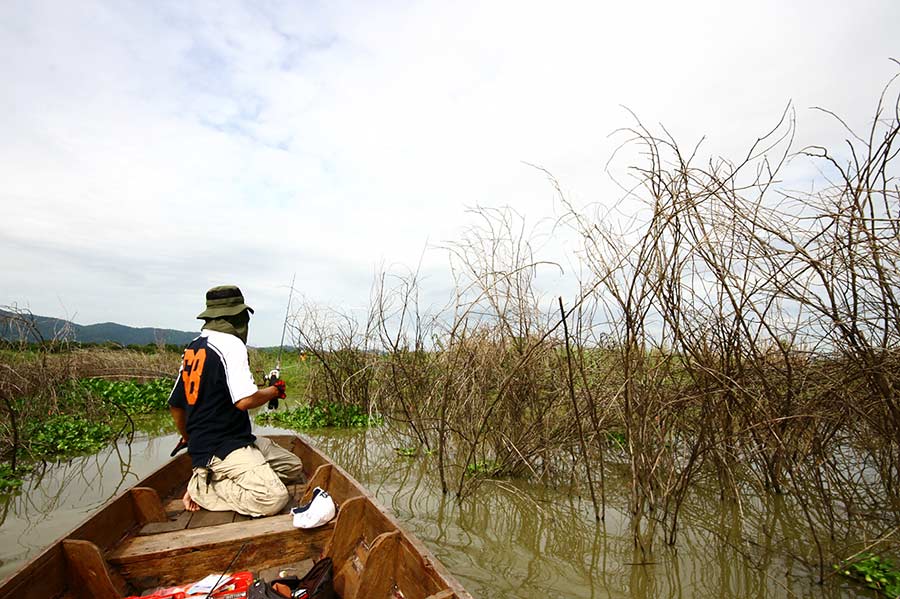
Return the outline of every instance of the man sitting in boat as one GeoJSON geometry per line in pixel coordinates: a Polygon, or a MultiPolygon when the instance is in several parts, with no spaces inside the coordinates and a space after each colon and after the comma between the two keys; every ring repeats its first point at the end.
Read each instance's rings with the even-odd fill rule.
{"type": "Polygon", "coordinates": [[[206,310],[197,317],[205,321],[200,336],[193,340],[184,351],[183,362],[168,402],[176,426],[187,446],[192,460],[193,472],[183,499],[186,510],[233,511],[253,517],[277,514],[290,499],[285,483],[297,481],[303,473],[300,458],[265,438],[257,438],[252,434],[249,410],[285,396],[285,383],[279,380],[269,387],[257,388],[252,377],[246,345],[251,308],[245,304],[240,288],[231,285],[211,288],[206,295],[206,310]]]}

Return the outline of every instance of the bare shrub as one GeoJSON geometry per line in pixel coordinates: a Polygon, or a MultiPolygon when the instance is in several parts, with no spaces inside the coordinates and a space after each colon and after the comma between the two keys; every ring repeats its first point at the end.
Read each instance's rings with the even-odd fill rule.
{"type": "Polygon", "coordinates": [[[772,130],[753,142],[739,161],[699,159],[700,146],[685,151],[663,128],[654,132],[639,123],[619,133],[646,161],[633,167],[634,180],[624,187],[632,219],[618,229],[612,211],[594,214],[570,204],[548,172],[564,210],[557,225],[577,234],[582,244],[576,256],[580,294],[566,301],[562,312],[537,289],[536,269],[559,267],[539,260],[524,218],[511,209],[474,209],[476,224],[447,247],[456,287],[446,306],[426,313],[419,307],[419,276],[416,271],[380,274],[364,324],[342,314],[307,307],[296,319],[297,340],[320,358],[319,393],[330,400],[375,403],[390,423],[402,426],[419,447],[437,452],[443,490],[463,497],[487,477],[529,476],[545,480],[563,460],[579,466],[602,519],[606,475],[624,459],[630,480],[628,508],[636,547],[646,558],[658,540],[676,543],[681,511],[697,487],[713,485],[729,508],[746,515],[775,496],[803,515],[823,580],[826,565],[863,537],[877,538],[900,523],[900,406],[898,394],[900,323],[900,223],[895,141],[900,127],[897,97],[888,103],[888,85],[865,137],[851,133],[845,150],[793,149],[795,113],[788,107],[772,130]],[[804,193],[786,189],[780,179],[796,161],[816,161],[827,183],[804,193]]]}
{"type": "Polygon", "coordinates": [[[354,316],[328,308],[324,308],[304,301],[291,320],[291,329],[298,346],[315,357],[315,365],[310,374],[308,395],[316,400],[345,405],[355,405],[367,411],[371,408],[372,383],[374,379],[373,364],[377,356],[371,343],[372,333],[370,323],[361,325],[354,316]]]}

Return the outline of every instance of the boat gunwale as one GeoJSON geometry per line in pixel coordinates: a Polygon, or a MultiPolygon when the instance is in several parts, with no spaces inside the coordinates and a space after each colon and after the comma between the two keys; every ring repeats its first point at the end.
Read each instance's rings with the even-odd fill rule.
{"type": "MultiPolygon", "coordinates": [[[[190,457],[184,454],[167,461],[135,484],[119,492],[69,531],[55,540],[42,551],[28,560],[18,569],[0,581],[0,599],[27,596],[58,596],[69,592],[69,580],[66,574],[67,564],[62,542],[68,539],[94,542],[103,553],[107,554],[136,534],[138,527],[143,524],[132,500],[132,488],[147,487],[154,489],[162,500],[170,495],[190,474],[190,457]],[[119,526],[105,529],[97,523],[108,518],[115,509],[131,517],[126,521],[116,518],[111,519],[119,526]],[[49,568],[55,576],[47,577],[44,571],[49,568]],[[46,585],[48,594],[43,592],[41,581],[46,585]]],[[[414,554],[419,556],[426,571],[431,570],[442,583],[460,599],[468,599],[472,597],[420,539],[407,530],[385,506],[363,485],[301,433],[272,433],[264,436],[274,441],[290,444],[289,450],[296,454],[299,442],[307,478],[311,478],[317,468],[324,464],[330,465],[358,495],[341,498],[344,502],[354,497],[364,497],[400,534],[400,538],[414,554]]],[[[232,522],[218,525],[225,528],[239,523],[232,522]]]]}
{"type": "Polygon", "coordinates": [[[413,552],[422,557],[425,567],[432,569],[435,573],[459,599],[472,599],[471,595],[423,543],[420,539],[405,528],[397,519],[392,512],[383,505],[367,487],[358,481],[334,460],[311,442],[307,437],[300,433],[293,434],[275,434],[267,435],[270,439],[297,440],[303,444],[309,452],[318,456],[324,464],[329,464],[352,486],[356,488],[360,495],[369,501],[373,508],[383,516],[400,534],[401,540],[408,544],[413,552]]]}

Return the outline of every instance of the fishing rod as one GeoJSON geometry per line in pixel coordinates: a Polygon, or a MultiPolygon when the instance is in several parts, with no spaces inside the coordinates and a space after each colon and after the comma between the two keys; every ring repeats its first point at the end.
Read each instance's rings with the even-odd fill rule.
{"type": "Polygon", "coordinates": [[[294,273],[292,277],[289,296],[289,300],[287,305],[285,317],[283,325],[282,334],[276,362],[276,369],[280,374],[281,364],[281,359],[285,334],[289,316],[296,273],[294,273]]]}
{"type": "MultiPolygon", "coordinates": [[[[289,317],[296,274],[295,272],[292,277],[289,294],[289,298],[286,309],[281,338],[279,345],[275,369],[270,372],[268,378],[267,383],[270,385],[274,384],[280,377],[281,361],[287,325],[289,317]]],[[[268,401],[267,409],[271,411],[277,409],[280,401],[276,398],[268,401]]]]}
{"type": "Polygon", "coordinates": [[[248,543],[244,542],[233,557],[230,563],[218,578],[214,585],[211,587],[204,598],[205,599],[209,599],[213,592],[218,588],[222,581],[230,570],[246,547],[248,543]]]}

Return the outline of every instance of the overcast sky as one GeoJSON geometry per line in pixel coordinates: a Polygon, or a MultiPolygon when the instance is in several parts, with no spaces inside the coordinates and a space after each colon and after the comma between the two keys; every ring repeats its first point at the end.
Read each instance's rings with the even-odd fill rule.
{"type": "Polygon", "coordinates": [[[789,100],[798,110],[798,143],[828,143],[840,135],[833,123],[807,107],[823,105],[864,128],[883,85],[897,72],[899,1],[603,2],[135,2],[0,1],[0,256],[0,305],[17,304],[38,314],[71,318],[82,324],[108,321],[195,331],[207,287],[236,282],[257,312],[251,325],[250,344],[278,344],[291,274],[297,272],[296,290],[311,301],[350,309],[366,304],[374,272],[383,266],[422,264],[430,285],[441,290],[446,253],[438,248],[473,222],[468,206],[512,206],[532,224],[555,214],[554,193],[543,175],[525,163],[539,164],[555,174],[574,203],[612,204],[619,198],[603,170],[617,141],[608,134],[633,122],[623,104],[648,123],[664,123],[677,139],[691,145],[706,134],[705,153],[735,157],[775,122],[789,100]]]}

